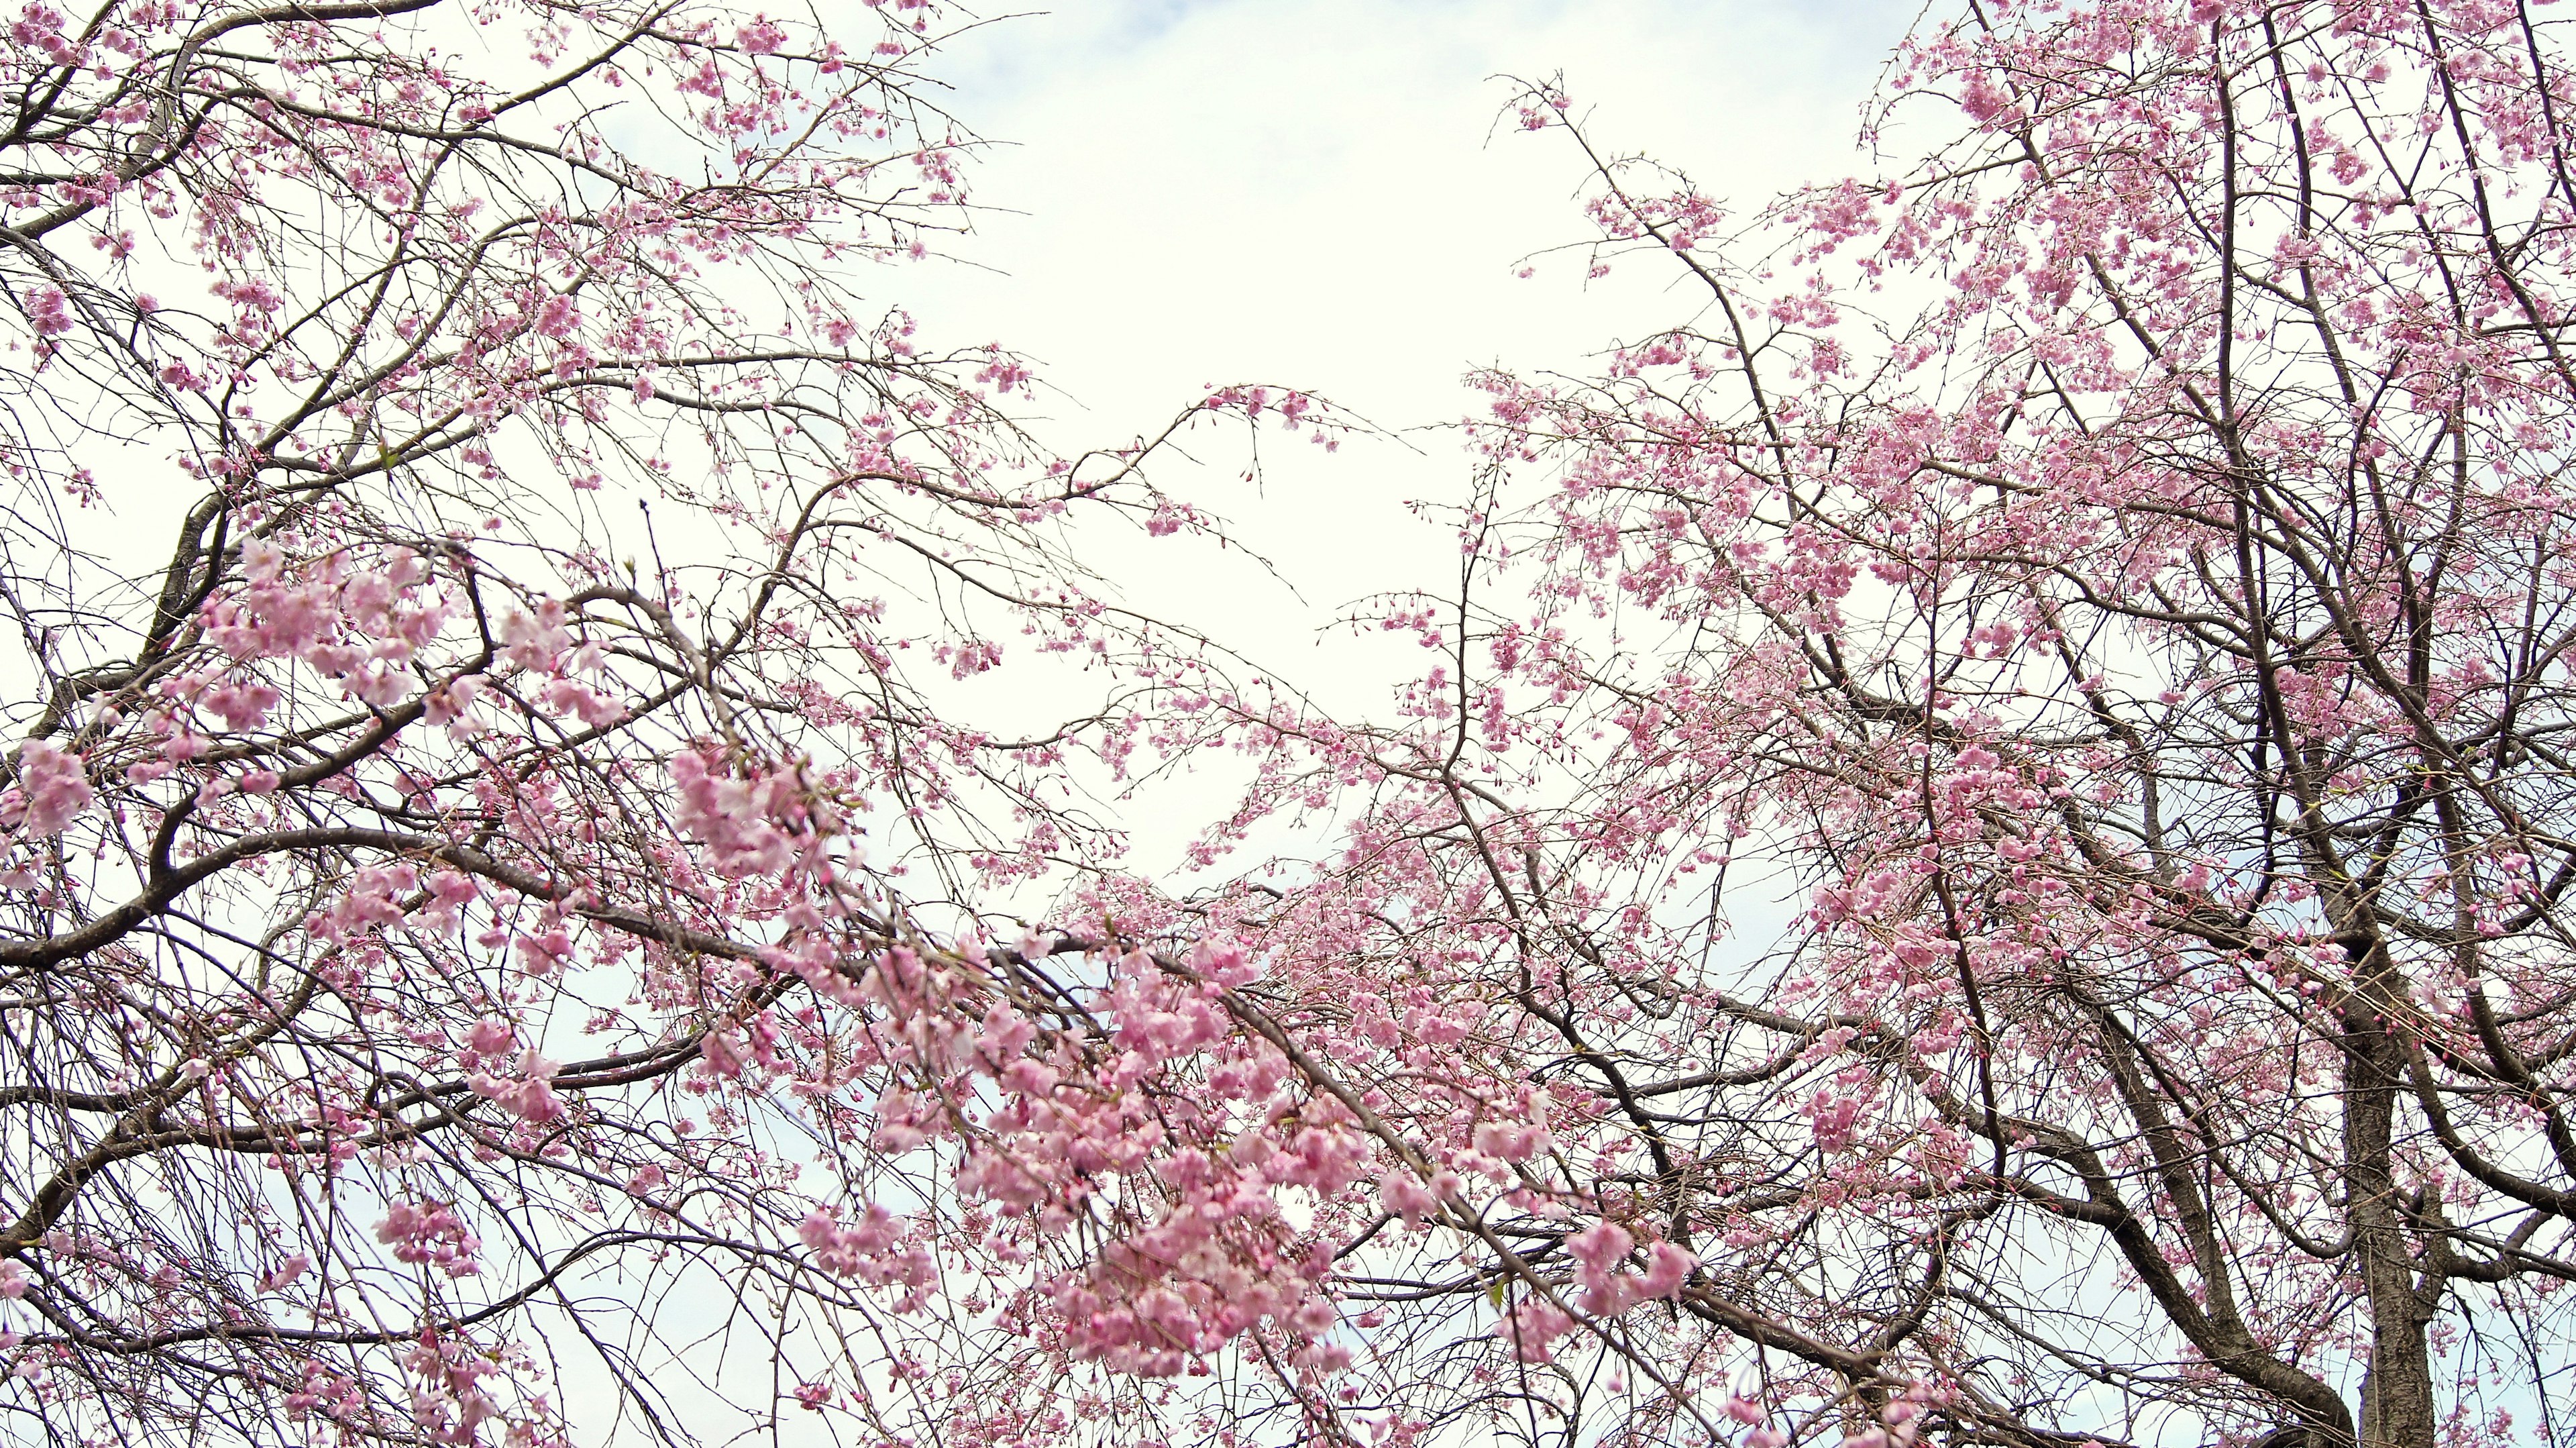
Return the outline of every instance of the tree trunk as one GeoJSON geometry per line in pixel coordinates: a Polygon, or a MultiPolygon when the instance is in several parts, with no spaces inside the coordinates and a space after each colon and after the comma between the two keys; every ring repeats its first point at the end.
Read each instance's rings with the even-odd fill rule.
{"type": "Polygon", "coordinates": [[[2374,942],[2363,951],[2355,990],[2344,1006],[2346,1193],[2353,1248],[2372,1313],[2372,1355],[2363,1379],[2359,1432],[2361,1448],[2433,1448],[2436,1416],[2423,1296],[2417,1281],[2399,1187],[2394,1177],[2391,1144],[2405,1058],[2377,1003],[2402,999],[2401,983],[2386,950],[2374,942]]]}

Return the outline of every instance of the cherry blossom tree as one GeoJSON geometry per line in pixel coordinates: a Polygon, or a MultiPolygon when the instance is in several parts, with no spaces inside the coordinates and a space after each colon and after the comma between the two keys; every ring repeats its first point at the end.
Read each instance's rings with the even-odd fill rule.
{"type": "MultiPolygon", "coordinates": [[[[0,60],[12,120],[0,145],[0,284],[10,296],[0,590],[17,625],[0,873],[0,1406],[12,1441],[531,1443],[695,1436],[723,1415],[838,1410],[893,1419],[922,1364],[1008,1363],[1040,1274],[992,1207],[1061,1195],[981,1155],[931,1172],[905,1146],[983,1123],[970,1100],[935,1093],[975,1062],[1049,1071],[1027,1030],[1071,998],[976,943],[1022,933],[1001,910],[1030,879],[1103,868],[1119,839],[1086,791],[1191,739],[1193,706],[1240,698],[1209,651],[1094,589],[1068,540],[1090,518],[1163,536],[1204,526],[1139,472],[1154,443],[1075,458],[1045,454],[1005,412],[1028,374],[1000,349],[933,350],[858,288],[966,222],[962,131],[921,97],[941,22],[915,0],[779,18],[724,4],[394,1],[269,7],[114,0],[85,13],[24,6],[0,60]],[[1009,645],[1016,683],[977,693],[1009,645]]],[[[1252,389],[1191,409],[1313,423],[1305,398],[1252,389]]],[[[1311,1277],[1242,1309],[1311,1336],[1311,1277]]]]}
{"type": "MultiPolygon", "coordinates": [[[[1080,529],[1211,530],[1144,473],[1160,443],[1058,457],[1012,421],[1026,371],[1000,349],[940,350],[860,298],[870,272],[966,223],[962,133],[923,97],[941,20],[904,0],[797,18],[697,3],[117,4],[82,18],[31,5],[10,32],[0,277],[14,303],[0,581],[18,626],[0,885],[0,1410],[28,1441],[550,1444],[764,1435],[876,1443],[2169,1444],[2464,1445],[2557,1435],[2576,1265],[2568,743],[2576,561],[2566,534],[2575,94],[2545,13],[2503,0],[1969,0],[1901,48],[1868,134],[1891,169],[1739,213],[1677,172],[1612,152],[1559,85],[1529,85],[1509,113],[1592,177],[1586,268],[1666,268],[1689,311],[1581,378],[1486,375],[1453,590],[1373,600],[1356,619],[1426,646],[1389,718],[1339,719],[1086,572],[1080,529]],[[1124,872],[1110,792],[1222,748],[1258,777],[1210,819],[1183,880],[1124,872]]],[[[1187,410],[1316,428],[1309,398],[1241,387],[1187,410]]]]}
{"type": "Polygon", "coordinates": [[[2372,1445],[2553,1441],[2564,1429],[2576,1199],[2567,771],[2569,584],[2571,75],[2546,11],[2515,3],[1978,2],[1932,18],[1898,54],[1867,139],[1912,161],[1741,217],[1679,173],[1607,151],[1557,86],[1527,87],[1516,114],[1576,148],[1593,175],[1591,268],[1662,267],[1692,298],[1674,327],[1618,348],[1590,379],[1493,376],[1457,591],[1395,618],[1443,656],[1412,697],[1416,726],[1376,737],[1372,823],[1282,925],[1308,960],[1354,959],[1345,1078],[1408,1104],[1410,1140],[1450,1137],[1442,1220],[1485,1250],[1351,1287],[1403,1314],[1491,1289],[1522,1376],[1435,1336],[1370,1384],[1419,1423],[1472,1399],[1547,1441],[2355,1442],[2372,1445]],[[1666,1283],[1603,1291],[1603,1275],[1650,1243],[1693,1260],[1664,1307],[1615,1311],[1666,1283]],[[1479,1114],[1550,1138],[1458,1135],[1479,1114]]]}

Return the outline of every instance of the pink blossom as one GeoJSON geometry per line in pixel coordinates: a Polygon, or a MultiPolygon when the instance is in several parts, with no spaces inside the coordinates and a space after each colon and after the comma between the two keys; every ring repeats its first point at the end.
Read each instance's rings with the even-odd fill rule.
{"type": "Polygon", "coordinates": [[[1495,1329],[1495,1335],[1508,1343],[1514,1356],[1522,1362],[1545,1363],[1554,1360],[1554,1343],[1574,1328],[1573,1320],[1563,1311],[1543,1298],[1529,1297],[1521,1300],[1495,1329]]]}
{"type": "Polygon", "coordinates": [[[284,1257],[276,1266],[257,1278],[257,1289],[264,1294],[281,1291],[299,1279],[311,1266],[310,1258],[300,1252],[284,1257]]]}
{"type": "Polygon", "coordinates": [[[393,1248],[395,1258],[406,1263],[436,1265],[449,1277],[472,1276],[480,1270],[475,1258],[480,1243],[448,1204],[415,1200],[398,1200],[388,1204],[387,1214],[375,1228],[376,1240],[393,1248]]]}
{"type": "Polygon", "coordinates": [[[481,1069],[468,1075],[467,1083],[477,1095],[496,1102],[531,1125],[543,1125],[564,1116],[564,1104],[551,1085],[561,1066],[530,1047],[523,1049],[511,1075],[504,1075],[481,1069]]]}
{"type": "Polygon", "coordinates": [[[61,287],[43,286],[32,291],[26,304],[29,319],[39,337],[59,336],[69,332],[74,324],[68,299],[61,287]]]}
{"type": "Polygon", "coordinates": [[[29,739],[19,749],[17,784],[8,796],[0,796],[0,817],[14,814],[13,826],[28,840],[55,837],[90,807],[94,798],[82,757],[42,739],[29,739]]]}
{"type": "Polygon", "coordinates": [[[1417,1228],[1440,1207],[1440,1196],[1409,1168],[1399,1167],[1389,1171],[1379,1184],[1379,1197],[1383,1210],[1417,1228]]]}

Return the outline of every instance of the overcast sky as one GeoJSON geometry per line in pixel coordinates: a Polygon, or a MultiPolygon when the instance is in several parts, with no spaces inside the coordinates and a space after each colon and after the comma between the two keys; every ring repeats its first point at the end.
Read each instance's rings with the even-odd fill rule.
{"type": "MultiPolygon", "coordinates": [[[[1002,17],[953,41],[922,68],[952,85],[955,114],[995,144],[971,172],[985,220],[952,256],[878,277],[881,294],[912,309],[933,342],[1000,341],[1038,360],[1057,447],[1113,445],[1157,428],[1216,382],[1268,382],[1306,388],[1394,430],[1451,422],[1475,407],[1460,378],[1477,365],[1574,368],[1614,339],[1686,319],[1695,302],[1646,265],[1587,285],[1579,256],[1541,257],[1531,279],[1514,276],[1526,257],[1586,235],[1574,200],[1584,167],[1565,137],[1497,124],[1513,76],[1562,76],[1599,142],[1679,165],[1711,192],[1749,207],[1794,184],[1852,173],[1860,109],[1920,0],[1069,0],[1052,11],[1002,17]]],[[[1131,602],[1197,619],[1346,716],[1381,712],[1395,674],[1421,666],[1397,641],[1319,637],[1342,604],[1369,592],[1454,577],[1454,545],[1403,505],[1458,497],[1468,470],[1452,439],[1424,432],[1414,445],[1359,444],[1330,457],[1306,446],[1266,446],[1262,494],[1238,484],[1240,441],[1208,439],[1204,472],[1164,476],[1195,502],[1214,505],[1295,584],[1297,595],[1231,555],[1156,544],[1109,560],[1131,602]]],[[[1164,852],[1146,826],[1138,865],[1164,852]]]]}
{"type": "MultiPolygon", "coordinates": [[[[1583,169],[1564,138],[1494,125],[1510,89],[1495,76],[1562,74],[1602,139],[1684,166],[1708,189],[1749,204],[1797,182],[1852,171],[1858,111],[1918,0],[1070,0],[1052,11],[1004,18],[959,39],[926,67],[954,84],[956,113],[997,144],[973,173],[979,198],[997,211],[955,253],[991,271],[935,262],[886,280],[938,340],[999,340],[1040,360],[1060,447],[1120,441],[1167,418],[1212,382],[1267,381],[1309,388],[1392,428],[1447,421],[1472,408],[1461,374],[1494,361],[1525,368],[1573,365],[1614,338],[1673,321],[1688,303],[1641,274],[1586,287],[1575,259],[1542,260],[1533,279],[1514,278],[1521,257],[1583,236],[1572,198],[1583,169]]],[[[1453,495],[1465,471],[1449,442],[1426,436],[1422,456],[1380,445],[1273,467],[1266,505],[1223,498],[1315,603],[1328,606],[1384,583],[1430,532],[1407,524],[1399,500],[1453,495]]]]}

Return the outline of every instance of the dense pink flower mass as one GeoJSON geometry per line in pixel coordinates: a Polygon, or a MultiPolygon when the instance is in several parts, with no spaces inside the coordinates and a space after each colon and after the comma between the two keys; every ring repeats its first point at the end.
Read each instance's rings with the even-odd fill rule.
{"type": "Polygon", "coordinates": [[[1142,617],[1087,565],[1101,528],[1186,547],[1222,524],[1148,476],[1166,439],[1213,419],[1333,438],[1339,416],[1302,392],[1215,387],[1156,440],[1057,457],[1005,411],[1030,374],[998,347],[943,350],[857,289],[965,221],[968,138],[914,96],[946,21],[917,0],[772,16],[730,4],[415,0],[262,9],[121,0],[82,16],[31,3],[8,26],[0,275],[9,308],[0,593],[19,621],[0,830],[0,1419],[32,1442],[545,1445],[804,1431],[865,1444],[2014,1444],[2470,1445],[2553,1439],[2566,1412],[2576,1254],[2576,942],[2557,906],[2576,879],[2576,491],[2576,94],[2549,11],[2503,0],[1986,0],[1931,17],[1897,55],[1871,135],[1916,159],[1750,209],[1599,144],[1580,96],[1532,85],[1507,113],[1590,168],[1588,269],[1662,267],[1689,288],[1688,313],[1579,378],[1482,375],[1455,588],[1377,608],[1424,660],[1383,719],[1330,718],[1193,621],[1142,617]],[[1258,776],[1202,826],[1189,887],[1129,874],[1096,800],[1220,750],[1258,776]]]}

